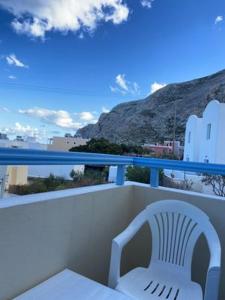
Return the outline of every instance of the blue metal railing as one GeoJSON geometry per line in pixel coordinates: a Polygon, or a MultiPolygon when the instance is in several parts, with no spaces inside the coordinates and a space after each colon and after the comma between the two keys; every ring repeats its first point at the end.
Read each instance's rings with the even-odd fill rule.
{"type": "Polygon", "coordinates": [[[191,162],[187,162],[175,160],[156,159],[152,158],[123,156],[117,155],[97,154],[93,153],[71,152],[61,152],[25,149],[7,148],[0,148],[0,165],[83,165],[99,165],[118,166],[117,171],[117,176],[116,185],[124,185],[125,170],[125,166],[129,165],[150,167],[151,173],[150,183],[152,187],[158,187],[159,183],[159,173],[160,169],[166,169],[186,171],[198,173],[205,173],[210,174],[225,175],[225,165],[219,164],[214,164],[191,162]]]}

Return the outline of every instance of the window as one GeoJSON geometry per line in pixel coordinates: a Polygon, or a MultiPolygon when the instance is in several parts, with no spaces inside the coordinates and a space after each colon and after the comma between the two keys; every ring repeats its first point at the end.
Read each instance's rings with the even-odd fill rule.
{"type": "Polygon", "coordinates": [[[207,123],[207,128],[206,139],[209,140],[210,140],[211,136],[211,123],[209,123],[208,125],[207,123]]]}
{"type": "Polygon", "coordinates": [[[188,136],[188,143],[192,142],[191,141],[191,131],[189,131],[188,136]]]}

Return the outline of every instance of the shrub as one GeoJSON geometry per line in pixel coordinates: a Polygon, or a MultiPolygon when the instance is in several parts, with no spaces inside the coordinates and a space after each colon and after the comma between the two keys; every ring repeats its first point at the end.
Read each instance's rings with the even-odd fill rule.
{"type": "Polygon", "coordinates": [[[210,186],[211,186],[213,191],[215,195],[225,197],[225,176],[219,175],[210,175],[204,174],[202,181],[205,185],[210,186]]]}
{"type": "Polygon", "coordinates": [[[84,174],[78,171],[75,171],[73,168],[71,172],[70,171],[70,176],[74,182],[78,182],[82,179],[83,175],[84,174]]]}
{"type": "MultiPolygon", "coordinates": [[[[146,167],[132,166],[128,166],[126,174],[126,176],[129,181],[133,181],[143,183],[150,183],[150,168],[146,167]]],[[[163,172],[161,169],[159,172],[159,182],[160,186],[162,184],[163,172]]]]}
{"type": "Polygon", "coordinates": [[[20,195],[25,195],[53,191],[61,190],[71,188],[86,186],[101,184],[106,183],[106,173],[107,169],[102,171],[89,170],[83,174],[79,173],[79,179],[76,177],[78,173],[71,172],[74,177],[72,181],[66,180],[62,177],[55,176],[51,174],[48,178],[35,178],[31,179],[29,184],[23,185],[9,185],[9,193],[20,195]]]}
{"type": "Polygon", "coordinates": [[[25,195],[37,193],[47,192],[48,190],[44,183],[39,181],[38,181],[28,185],[30,184],[22,185],[10,185],[9,188],[9,193],[20,195],[25,195]]]}
{"type": "Polygon", "coordinates": [[[120,144],[112,143],[106,139],[102,138],[98,139],[92,139],[88,141],[86,145],[77,146],[70,149],[71,152],[83,152],[96,153],[113,154],[117,155],[130,154],[137,154],[139,155],[148,154],[152,151],[147,150],[140,146],[136,145],[132,145],[120,144]]]}
{"type": "Polygon", "coordinates": [[[172,179],[166,176],[163,176],[163,186],[165,187],[179,189],[184,190],[188,190],[188,191],[192,190],[193,182],[190,180],[186,179],[180,182],[176,182],[172,179]]]}

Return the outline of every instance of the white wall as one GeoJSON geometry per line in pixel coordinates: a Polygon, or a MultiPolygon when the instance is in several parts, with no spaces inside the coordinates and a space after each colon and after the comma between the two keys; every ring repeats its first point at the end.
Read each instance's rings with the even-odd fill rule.
{"type": "Polygon", "coordinates": [[[219,144],[218,143],[218,139],[220,138],[219,133],[220,112],[220,108],[221,104],[216,100],[209,102],[203,114],[203,122],[201,138],[199,145],[200,149],[200,154],[199,161],[203,163],[205,159],[208,159],[209,163],[214,163],[221,162],[219,157],[218,156],[219,152],[220,154],[220,149],[218,149],[219,144]],[[211,124],[211,130],[210,139],[207,139],[207,128],[208,124],[211,124]]]}
{"type": "Polygon", "coordinates": [[[188,120],[186,125],[185,138],[184,156],[184,160],[187,161],[199,161],[200,150],[199,147],[199,140],[201,139],[202,123],[202,119],[194,115],[191,115],[188,120]]]}
{"type": "Polygon", "coordinates": [[[225,103],[220,103],[216,100],[212,100],[207,106],[203,114],[203,125],[202,138],[200,146],[200,161],[204,161],[205,157],[208,157],[210,163],[225,163],[225,107],[225,103]],[[210,139],[207,139],[207,128],[208,124],[211,124],[211,134],[210,139]]]}
{"type": "Polygon", "coordinates": [[[28,149],[43,150],[47,150],[47,145],[45,144],[41,144],[37,142],[28,141],[6,140],[0,140],[0,147],[9,148],[18,147],[16,148],[28,149]]]}
{"type": "MultiPolygon", "coordinates": [[[[0,300],[11,299],[21,293],[67,267],[83,275],[103,283],[107,282],[110,259],[112,239],[124,229],[134,217],[148,205],[156,201],[168,199],[176,199],[189,202],[197,206],[208,214],[220,237],[222,248],[222,261],[225,262],[225,237],[224,233],[225,223],[224,215],[225,207],[225,202],[223,198],[208,196],[165,188],[153,189],[144,184],[137,184],[119,187],[112,184],[24,196],[0,201],[0,264],[1,268],[0,277],[0,300]]],[[[151,249],[151,235],[147,224],[123,251],[122,262],[122,274],[127,271],[137,266],[147,266],[151,249]]],[[[193,278],[204,285],[208,263],[208,249],[203,240],[195,249],[193,265],[193,278]]],[[[218,300],[225,300],[225,265],[222,263],[221,280],[221,292],[218,300]]]]}
{"type": "Polygon", "coordinates": [[[218,142],[218,158],[219,158],[218,162],[220,162],[225,163],[225,104],[224,104],[220,106],[220,112],[219,110],[220,115],[219,124],[218,137],[219,135],[218,142]]]}
{"type": "Polygon", "coordinates": [[[213,100],[208,104],[203,113],[203,117],[199,118],[196,116],[190,116],[187,122],[186,126],[185,139],[184,156],[184,160],[200,162],[218,163],[225,164],[225,104],[221,103],[216,100],[213,100]],[[210,136],[207,137],[207,128],[210,123],[211,129],[210,136]],[[191,138],[189,143],[189,132],[191,132],[191,138]]]}
{"type": "Polygon", "coordinates": [[[109,169],[108,182],[116,182],[117,172],[117,166],[110,166],[109,169]]]}
{"type": "MultiPolygon", "coordinates": [[[[19,197],[0,201],[0,264],[1,268],[0,275],[0,300],[11,299],[44,280],[67,267],[90,278],[106,283],[107,281],[110,260],[112,239],[125,228],[133,217],[131,212],[133,199],[132,186],[119,187],[112,184],[66,190],[19,197]]],[[[123,260],[122,270],[126,269],[127,261],[123,260]]]]}

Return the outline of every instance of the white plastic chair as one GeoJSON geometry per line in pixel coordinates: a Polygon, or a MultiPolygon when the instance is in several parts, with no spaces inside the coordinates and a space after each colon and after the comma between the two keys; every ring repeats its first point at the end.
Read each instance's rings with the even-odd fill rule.
{"type": "Polygon", "coordinates": [[[109,286],[135,299],[162,300],[160,299],[173,300],[217,300],[218,296],[220,272],[221,254],[221,248],[218,236],[207,215],[199,209],[185,202],[173,200],[167,200],[154,203],[150,205],[135,218],[125,230],[112,241],[112,251],[109,278],[109,286]],[[148,268],[137,267],[120,278],[120,271],[121,253],[123,248],[134,236],[145,222],[148,222],[152,233],[152,251],[150,263],[148,268]],[[194,247],[201,233],[205,235],[210,251],[210,261],[207,276],[204,298],[203,298],[201,286],[191,280],[191,266],[194,247]]]}

